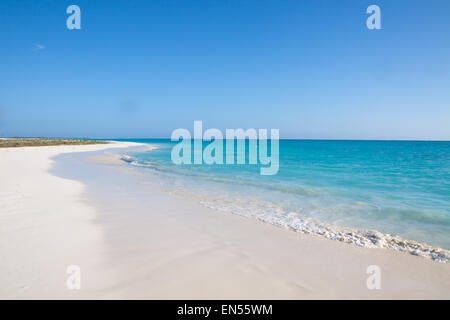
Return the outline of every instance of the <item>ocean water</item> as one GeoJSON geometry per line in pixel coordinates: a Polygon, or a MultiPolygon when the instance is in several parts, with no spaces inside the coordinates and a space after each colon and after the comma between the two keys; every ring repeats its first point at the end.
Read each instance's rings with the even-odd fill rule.
{"type": "Polygon", "coordinates": [[[166,191],[194,199],[208,207],[249,217],[294,230],[366,246],[390,247],[447,262],[450,245],[450,142],[388,141],[336,141],[314,140],[279,140],[279,173],[271,176],[260,175],[260,165],[174,165],[171,160],[171,149],[176,143],[166,140],[152,140],[126,140],[154,144],[158,149],[124,155],[123,159],[130,164],[144,168],[161,177],[166,191]]]}

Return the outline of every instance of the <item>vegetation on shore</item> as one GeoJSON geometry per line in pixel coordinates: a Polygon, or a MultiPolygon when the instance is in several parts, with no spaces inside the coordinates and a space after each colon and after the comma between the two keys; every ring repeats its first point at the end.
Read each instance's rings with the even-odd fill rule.
{"type": "Polygon", "coordinates": [[[79,145],[100,144],[105,144],[109,142],[105,141],[94,140],[80,139],[70,139],[48,138],[0,138],[0,148],[18,147],[35,146],[45,146],[68,145],[79,145]]]}

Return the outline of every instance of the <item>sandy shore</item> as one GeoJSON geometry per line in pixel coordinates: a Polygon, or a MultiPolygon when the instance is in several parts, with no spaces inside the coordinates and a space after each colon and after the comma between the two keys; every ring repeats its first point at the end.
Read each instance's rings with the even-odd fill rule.
{"type": "Polygon", "coordinates": [[[113,145],[37,147],[0,150],[1,177],[0,182],[0,298],[15,299],[22,298],[157,298],[236,298],[298,299],[333,298],[377,299],[382,298],[450,298],[450,264],[439,263],[392,250],[363,248],[293,232],[260,222],[206,208],[191,200],[172,195],[167,188],[162,188],[158,177],[119,161],[112,148],[129,147],[133,144],[119,143],[113,145]],[[78,265],[81,269],[81,290],[67,290],[67,265],[78,265]],[[372,265],[380,266],[381,274],[381,290],[367,289],[367,268],[372,265]]]}
{"type": "Polygon", "coordinates": [[[131,143],[115,143],[111,145],[61,146],[10,148],[0,149],[0,262],[0,299],[29,298],[58,298],[97,297],[96,289],[101,287],[98,283],[109,282],[111,278],[100,266],[102,262],[102,233],[92,222],[95,215],[95,210],[81,201],[80,197],[86,188],[81,182],[56,177],[48,172],[53,162],[51,158],[58,154],[127,147],[135,145],[131,143]],[[93,290],[77,291],[67,290],[67,266],[75,264],[87,267],[93,271],[86,281],[85,285],[93,290]]]}

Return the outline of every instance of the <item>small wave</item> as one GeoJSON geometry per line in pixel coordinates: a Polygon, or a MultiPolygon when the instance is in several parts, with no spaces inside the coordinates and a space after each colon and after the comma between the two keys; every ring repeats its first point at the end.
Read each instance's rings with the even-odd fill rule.
{"type": "Polygon", "coordinates": [[[301,187],[299,186],[291,187],[281,186],[274,184],[251,181],[221,176],[212,176],[206,173],[182,171],[166,166],[157,165],[151,162],[145,160],[141,160],[128,155],[122,155],[120,159],[134,166],[151,168],[156,171],[171,173],[191,177],[201,178],[209,181],[227,184],[235,184],[276,191],[284,193],[295,194],[303,196],[312,196],[319,195],[327,191],[323,189],[301,187]]]}
{"type": "Polygon", "coordinates": [[[320,236],[325,238],[368,248],[386,248],[409,253],[413,255],[420,256],[433,260],[446,263],[450,261],[450,251],[445,249],[434,247],[414,241],[406,240],[398,236],[387,234],[372,230],[363,230],[337,227],[317,222],[309,218],[301,218],[295,213],[284,214],[281,210],[276,210],[268,212],[254,208],[247,208],[231,205],[224,205],[211,202],[200,201],[202,204],[212,209],[228,212],[249,218],[251,218],[283,228],[312,235],[320,236]]]}
{"type": "Polygon", "coordinates": [[[120,157],[121,160],[126,162],[132,165],[139,165],[139,163],[137,159],[131,156],[126,154],[122,154],[120,157]]]}
{"type": "Polygon", "coordinates": [[[137,160],[137,159],[131,156],[124,154],[120,156],[120,159],[128,163],[136,162],[137,160]]]}

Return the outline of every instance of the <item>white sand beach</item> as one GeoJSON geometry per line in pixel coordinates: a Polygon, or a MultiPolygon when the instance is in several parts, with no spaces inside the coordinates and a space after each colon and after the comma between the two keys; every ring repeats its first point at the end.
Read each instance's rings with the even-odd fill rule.
{"type": "Polygon", "coordinates": [[[450,264],[436,262],[404,253],[383,249],[369,249],[298,233],[246,218],[205,208],[194,201],[179,197],[143,176],[140,171],[119,160],[115,150],[139,146],[123,142],[107,145],[0,148],[0,299],[7,299],[212,299],[402,299],[446,299],[450,298],[450,264]],[[68,275],[65,271],[70,264],[81,267],[81,290],[69,290],[66,285],[68,275]],[[381,274],[381,289],[372,291],[367,288],[367,268],[372,265],[380,266],[381,274]]]}
{"type": "Polygon", "coordinates": [[[66,268],[74,262],[78,264],[87,265],[93,272],[86,283],[87,288],[108,278],[100,267],[102,252],[102,238],[101,231],[91,223],[96,211],[81,201],[80,196],[83,192],[84,187],[80,182],[60,178],[47,173],[52,164],[51,157],[62,153],[100,150],[106,148],[129,147],[133,143],[116,143],[111,145],[61,146],[9,148],[0,149],[0,261],[0,299],[31,298],[50,298],[95,297],[95,295],[85,295],[80,291],[68,291],[66,285],[66,268]]]}

